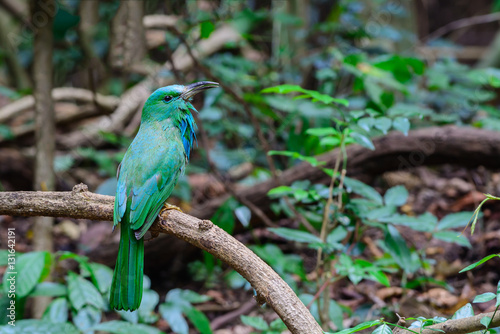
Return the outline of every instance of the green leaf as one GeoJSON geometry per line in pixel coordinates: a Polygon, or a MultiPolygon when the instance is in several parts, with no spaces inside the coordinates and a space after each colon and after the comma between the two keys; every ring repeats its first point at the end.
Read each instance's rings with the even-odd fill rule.
{"type": "Polygon", "coordinates": [[[423,118],[424,116],[434,114],[433,110],[428,108],[419,106],[415,104],[399,103],[392,107],[388,110],[387,114],[392,117],[398,116],[410,118],[412,117],[423,118]]]}
{"type": "Polygon", "coordinates": [[[320,141],[320,145],[323,146],[331,146],[336,147],[340,145],[341,141],[342,140],[338,137],[329,136],[327,137],[323,137],[320,141]]]}
{"type": "Polygon", "coordinates": [[[402,185],[398,185],[398,186],[393,187],[388,190],[387,191],[384,196],[384,201],[386,205],[402,206],[402,205],[406,203],[409,194],[408,193],[407,189],[402,185]]]}
{"type": "Polygon", "coordinates": [[[496,298],[497,298],[496,302],[495,307],[499,307],[500,305],[500,280],[497,285],[497,290],[496,294],[497,294],[496,298]]]}
{"type": "Polygon", "coordinates": [[[337,243],[341,241],[346,237],[348,233],[346,229],[342,226],[339,226],[336,228],[328,234],[326,241],[330,244],[333,244],[337,243]]]}
{"type": "Polygon", "coordinates": [[[404,117],[396,117],[393,121],[393,125],[392,123],[393,128],[401,132],[406,136],[407,136],[410,128],[410,123],[408,119],[404,117]]]}
{"type": "Polygon", "coordinates": [[[411,254],[406,242],[395,227],[391,225],[388,225],[385,235],[385,239],[384,243],[386,246],[389,253],[398,265],[407,273],[411,273],[418,269],[413,267],[412,264],[411,254]]]}
{"type": "Polygon", "coordinates": [[[142,300],[139,308],[137,311],[138,315],[142,322],[147,323],[153,323],[157,321],[159,317],[155,314],[154,310],[158,304],[159,300],[159,296],[157,292],[149,289],[144,289],[143,294],[142,300]]]}
{"type": "Polygon", "coordinates": [[[17,297],[20,298],[27,296],[43,278],[44,275],[50,265],[51,257],[48,252],[30,252],[18,256],[15,265],[8,265],[5,273],[3,277],[3,286],[5,294],[9,293],[9,289],[13,286],[17,297]]]}
{"type": "Polygon", "coordinates": [[[30,293],[30,296],[52,296],[50,297],[66,296],[67,294],[67,289],[65,285],[59,283],[49,282],[41,282],[36,285],[34,290],[30,293]]]}
{"type": "Polygon", "coordinates": [[[202,303],[211,300],[211,296],[203,295],[199,294],[194,291],[190,290],[177,289],[173,289],[169,291],[167,295],[166,300],[175,302],[177,300],[181,300],[186,302],[195,304],[200,303],[202,303]]]}
{"type": "Polygon", "coordinates": [[[384,92],[383,88],[377,83],[372,80],[367,79],[363,82],[365,90],[369,98],[380,107],[383,108],[383,104],[381,98],[381,97],[384,92]]]}
{"type": "Polygon", "coordinates": [[[467,225],[471,218],[474,213],[475,212],[466,211],[462,212],[449,214],[442,219],[440,221],[437,226],[437,230],[442,230],[452,228],[463,227],[467,225]]]}
{"type": "Polygon", "coordinates": [[[279,318],[278,318],[274,320],[270,323],[270,329],[273,330],[281,332],[287,330],[287,328],[283,321],[279,318]]]}
{"type": "Polygon", "coordinates": [[[208,38],[215,29],[215,25],[211,22],[209,21],[205,21],[200,23],[200,36],[203,40],[204,39],[208,38]]]}
{"type": "Polygon", "coordinates": [[[356,143],[362,146],[371,150],[375,150],[375,148],[371,140],[371,139],[364,135],[357,132],[351,132],[349,135],[356,143]]]}
{"type": "Polygon", "coordinates": [[[275,197],[279,197],[290,194],[294,192],[294,189],[288,186],[279,186],[270,190],[269,189],[268,195],[271,196],[275,197]]]}
{"type": "Polygon", "coordinates": [[[241,320],[245,325],[250,326],[258,330],[264,331],[269,329],[269,326],[265,320],[261,317],[251,316],[247,316],[243,315],[239,317],[241,318],[241,320]]]}
{"type": "Polygon", "coordinates": [[[377,220],[391,216],[397,211],[397,207],[392,205],[387,205],[389,206],[384,206],[380,208],[369,210],[368,210],[366,214],[362,214],[360,213],[361,216],[365,215],[367,219],[372,220],[377,220]]]}
{"type": "Polygon", "coordinates": [[[72,305],[78,312],[81,308],[86,305],[92,305],[99,309],[104,309],[105,305],[104,301],[101,295],[95,286],[91,282],[76,274],[70,271],[68,275],[67,283],[68,282],[69,299],[72,305]]]}
{"type": "Polygon", "coordinates": [[[175,333],[184,334],[188,334],[189,330],[189,326],[188,326],[187,322],[182,315],[182,312],[180,308],[172,302],[169,301],[159,305],[159,311],[163,319],[167,321],[171,329],[175,333]]]}
{"type": "Polygon", "coordinates": [[[332,299],[329,302],[329,307],[328,311],[330,320],[333,322],[338,329],[343,329],[343,313],[342,309],[338,303],[332,299]]]}
{"type": "Polygon", "coordinates": [[[134,323],[134,324],[139,323],[139,314],[137,310],[133,311],[118,310],[116,311],[119,315],[120,313],[121,318],[127,321],[127,322],[134,323]]]}
{"type": "Polygon", "coordinates": [[[303,88],[297,85],[293,85],[285,84],[284,85],[280,85],[272,87],[269,87],[262,90],[261,93],[268,93],[287,94],[293,92],[303,92],[304,90],[303,88]]]}
{"type": "Polygon", "coordinates": [[[473,303],[481,303],[490,301],[498,296],[496,294],[491,292],[487,292],[477,296],[474,298],[473,303]]]}
{"type": "Polygon", "coordinates": [[[42,320],[49,321],[53,323],[64,323],[68,321],[68,303],[66,298],[57,298],[51,302],[45,311],[43,315],[42,320]]]}
{"type": "Polygon", "coordinates": [[[469,303],[468,303],[455,312],[451,319],[461,319],[470,317],[474,316],[474,312],[471,304],[469,303]]]}
{"type": "Polygon", "coordinates": [[[251,216],[251,212],[249,208],[245,206],[241,206],[237,208],[236,208],[234,212],[236,216],[244,227],[248,227],[250,223],[251,216]]]}
{"type": "Polygon", "coordinates": [[[201,334],[212,334],[212,332],[210,326],[210,322],[204,313],[193,307],[192,307],[186,311],[185,312],[186,315],[191,322],[198,330],[201,334]]]}
{"type": "Polygon", "coordinates": [[[309,163],[313,166],[315,167],[323,165],[327,162],[323,161],[318,161],[316,158],[312,157],[304,156],[298,153],[299,152],[287,151],[274,151],[272,150],[268,152],[268,155],[280,155],[287,156],[304,161],[308,162],[309,163]]]}
{"type": "MultiPolygon", "coordinates": [[[[383,322],[380,320],[375,320],[371,321],[367,321],[360,324],[350,329],[345,329],[341,331],[335,332],[335,334],[349,334],[361,331],[374,326],[380,325],[383,322]]],[[[329,333],[325,332],[325,334],[332,334],[334,333],[329,333]]]]}
{"type": "Polygon", "coordinates": [[[374,124],[374,118],[370,117],[366,117],[359,119],[357,123],[359,127],[368,132],[372,129],[371,128],[374,124]]]}
{"type": "Polygon", "coordinates": [[[469,241],[464,235],[454,231],[441,231],[433,233],[433,237],[444,241],[458,244],[465,247],[471,248],[472,246],[469,241]]]}
{"type": "Polygon", "coordinates": [[[382,196],[373,188],[367,185],[362,182],[348,177],[344,177],[344,184],[348,192],[353,192],[366,198],[371,200],[380,205],[384,204],[383,203],[382,196]]]}
{"type": "Polygon", "coordinates": [[[392,124],[392,120],[386,117],[379,117],[374,120],[374,127],[383,132],[381,133],[387,134],[387,133],[390,128],[392,124]]]}
{"type": "Polygon", "coordinates": [[[270,231],[288,240],[299,242],[308,243],[322,243],[322,240],[318,237],[308,232],[287,228],[282,227],[280,228],[269,228],[270,231]]]}
{"type": "Polygon", "coordinates": [[[72,321],[83,333],[89,330],[93,327],[100,323],[102,315],[101,311],[92,306],[88,305],[83,307],[73,316],[72,321]]]}
{"type": "Polygon", "coordinates": [[[489,328],[490,324],[492,319],[490,317],[486,316],[485,315],[482,319],[481,317],[480,323],[484,325],[486,327],[484,328],[489,328]]]}
{"type": "MultiPolygon", "coordinates": [[[[55,323],[44,320],[30,319],[24,319],[22,320],[18,320],[15,322],[15,326],[6,325],[0,327],[0,334],[62,334],[60,333],[69,334],[81,334],[81,332],[74,326],[70,323],[55,323]]],[[[139,334],[137,333],[129,333],[132,334],[139,334]]]]}
{"type": "Polygon", "coordinates": [[[393,215],[388,217],[384,217],[377,219],[381,222],[384,222],[393,224],[406,226],[418,231],[429,232],[433,231],[435,227],[437,222],[437,218],[429,212],[428,212],[416,217],[398,214],[393,215]]]}
{"type": "Polygon", "coordinates": [[[310,97],[313,101],[317,101],[321,102],[325,104],[335,103],[343,105],[347,107],[349,103],[347,100],[343,99],[334,98],[328,95],[323,94],[313,90],[308,90],[296,85],[283,84],[285,85],[278,85],[280,86],[269,87],[262,90],[261,93],[269,93],[286,94],[294,92],[298,92],[302,93],[308,97],[310,97]]]}
{"type": "Polygon", "coordinates": [[[461,273],[473,269],[487,261],[495,257],[500,257],[500,254],[492,254],[490,255],[485,257],[479,261],[476,262],[470,265],[463,269],[458,273],[461,273]]]}
{"type": "Polygon", "coordinates": [[[324,128],[311,128],[306,130],[306,133],[310,135],[321,137],[323,136],[340,135],[338,131],[335,128],[331,127],[326,127],[324,128]]]}
{"type": "MultiPolygon", "coordinates": [[[[93,331],[99,331],[106,332],[114,334],[165,334],[157,328],[142,324],[133,324],[125,321],[115,320],[107,322],[101,323],[97,325],[92,328],[93,331]]],[[[187,330],[184,332],[175,332],[179,333],[188,334],[187,330]]],[[[65,333],[64,331],[59,333],[65,333]]],[[[171,327],[172,331],[174,329],[171,327]]]]}
{"type": "Polygon", "coordinates": [[[238,205],[235,199],[231,197],[220,206],[213,215],[212,220],[218,226],[228,233],[231,234],[234,229],[235,223],[235,218],[233,212],[237,205],[238,205]]]}
{"type": "Polygon", "coordinates": [[[106,293],[110,288],[113,275],[113,270],[106,266],[98,263],[89,263],[90,268],[93,273],[94,278],[95,277],[98,288],[101,293],[106,293]]]}
{"type": "Polygon", "coordinates": [[[383,271],[379,270],[369,270],[369,274],[373,280],[387,287],[390,287],[390,282],[387,276],[383,271]]]}
{"type": "Polygon", "coordinates": [[[382,325],[376,328],[372,333],[373,334],[392,334],[392,331],[390,327],[386,324],[382,324],[382,325]]]}

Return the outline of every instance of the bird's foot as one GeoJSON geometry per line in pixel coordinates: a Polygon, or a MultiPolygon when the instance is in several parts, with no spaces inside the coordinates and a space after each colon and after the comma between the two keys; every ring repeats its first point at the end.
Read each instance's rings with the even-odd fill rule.
{"type": "Polygon", "coordinates": [[[170,210],[176,210],[182,213],[183,211],[178,207],[165,202],[164,205],[160,211],[160,215],[162,215],[165,211],[170,210]]]}

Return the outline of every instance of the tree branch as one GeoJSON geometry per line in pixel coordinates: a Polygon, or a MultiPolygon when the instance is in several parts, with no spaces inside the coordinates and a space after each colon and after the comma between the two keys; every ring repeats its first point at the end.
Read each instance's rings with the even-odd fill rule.
{"type": "MultiPolygon", "coordinates": [[[[201,220],[195,217],[174,210],[170,210],[163,213],[151,228],[151,232],[158,232],[170,234],[210,253],[228,264],[249,281],[257,293],[256,300],[260,305],[267,303],[281,318],[293,334],[323,334],[321,328],[304,305],[298,298],[290,287],[283,281],[279,275],[253,252],[220,228],[207,220],[201,220]]],[[[0,192],[0,215],[42,216],[81,218],[97,220],[112,220],[114,197],[90,193],[86,185],[81,184],[74,187],[72,192],[0,192]]]]}
{"type": "Polygon", "coordinates": [[[500,20],[500,13],[496,12],[497,13],[492,13],[464,18],[451,22],[441,27],[425,37],[425,41],[428,42],[441,37],[446,34],[454,30],[455,30],[475,25],[488,23],[498,21],[500,20]]]}
{"type": "MultiPolygon", "coordinates": [[[[66,87],[59,87],[52,90],[51,94],[54,101],[77,100],[75,101],[82,102],[95,103],[101,108],[108,110],[114,110],[118,105],[120,101],[120,98],[113,96],[105,96],[98,93],[94,95],[92,91],[80,88],[66,87]]],[[[1,108],[0,109],[0,123],[4,123],[19,113],[33,108],[35,104],[34,96],[28,95],[13,102],[1,108]]]]}

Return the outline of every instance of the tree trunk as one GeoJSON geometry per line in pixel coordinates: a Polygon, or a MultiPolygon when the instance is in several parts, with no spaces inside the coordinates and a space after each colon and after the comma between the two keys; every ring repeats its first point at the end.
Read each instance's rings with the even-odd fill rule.
{"type": "MultiPolygon", "coordinates": [[[[56,11],[56,4],[53,0],[34,1],[32,16],[32,23],[34,27],[34,50],[33,73],[34,83],[36,138],[35,171],[34,182],[34,189],[43,191],[54,190],[55,179],[53,167],[55,144],[55,126],[53,104],[51,93],[53,84],[53,68],[52,64],[53,44],[53,36],[52,31],[53,21],[56,11]]],[[[52,231],[53,217],[37,217],[34,228],[33,241],[34,250],[40,250],[53,251],[52,231]]],[[[34,300],[32,311],[35,318],[40,318],[50,301],[47,297],[41,297],[34,300]]]]}

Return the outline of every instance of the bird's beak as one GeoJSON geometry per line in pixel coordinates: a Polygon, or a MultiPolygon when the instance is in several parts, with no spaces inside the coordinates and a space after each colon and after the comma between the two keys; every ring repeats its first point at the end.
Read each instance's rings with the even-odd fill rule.
{"type": "Polygon", "coordinates": [[[219,87],[219,84],[215,82],[206,81],[202,81],[202,82],[193,83],[189,85],[185,86],[184,90],[181,95],[180,95],[182,99],[187,100],[189,99],[198,93],[204,90],[212,88],[216,88],[219,87]]]}

